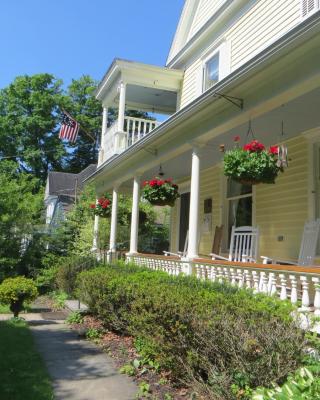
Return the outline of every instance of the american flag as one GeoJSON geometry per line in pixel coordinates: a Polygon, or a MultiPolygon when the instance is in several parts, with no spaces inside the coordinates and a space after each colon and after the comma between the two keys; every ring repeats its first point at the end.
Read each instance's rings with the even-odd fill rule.
{"type": "Polygon", "coordinates": [[[76,142],[77,137],[80,126],[80,124],[68,114],[65,112],[63,112],[62,117],[61,126],[59,134],[59,138],[68,140],[73,143],[76,142]]]}

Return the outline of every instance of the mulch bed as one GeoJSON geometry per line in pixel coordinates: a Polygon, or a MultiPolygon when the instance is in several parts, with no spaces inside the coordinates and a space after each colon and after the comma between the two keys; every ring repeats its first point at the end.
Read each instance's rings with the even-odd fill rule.
{"type": "MultiPolygon", "coordinates": [[[[80,335],[84,335],[85,330],[89,329],[89,328],[104,332],[100,339],[95,341],[104,351],[114,359],[116,368],[120,369],[122,366],[127,365],[140,358],[134,347],[133,338],[129,336],[122,336],[108,331],[106,332],[103,326],[102,322],[91,316],[84,316],[84,323],[79,325],[75,324],[71,325],[72,329],[78,330],[80,335]]],[[[149,394],[141,395],[138,399],[168,400],[187,400],[194,398],[190,389],[178,387],[175,387],[170,380],[170,373],[166,372],[160,372],[158,373],[148,365],[143,365],[136,369],[136,374],[131,378],[138,384],[147,383],[149,385],[149,394]]]]}

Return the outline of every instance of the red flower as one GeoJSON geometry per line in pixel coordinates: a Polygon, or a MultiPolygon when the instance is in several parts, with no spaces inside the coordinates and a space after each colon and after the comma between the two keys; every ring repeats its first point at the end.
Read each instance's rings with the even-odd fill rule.
{"type": "Polygon", "coordinates": [[[278,150],[279,150],[278,146],[270,146],[269,151],[270,154],[276,155],[278,154],[278,150]]]}
{"type": "Polygon", "coordinates": [[[144,187],[150,183],[146,180],[147,181],[144,181],[142,185],[144,186],[142,187],[144,187]]]}
{"type": "Polygon", "coordinates": [[[90,204],[90,208],[93,209],[97,208],[96,207],[96,205],[94,204],[90,204]]]}
{"type": "Polygon", "coordinates": [[[162,186],[165,182],[164,180],[158,180],[157,183],[158,186],[162,186]]]}
{"type": "Polygon", "coordinates": [[[260,144],[257,140],[253,140],[253,141],[243,146],[243,148],[245,151],[254,152],[260,152],[264,150],[265,150],[265,146],[261,143],[260,144]]]}
{"type": "Polygon", "coordinates": [[[238,135],[234,137],[234,142],[239,142],[240,140],[240,136],[238,135]]]}
{"type": "Polygon", "coordinates": [[[105,209],[109,206],[110,202],[108,199],[105,199],[101,205],[102,208],[105,209]]]}
{"type": "Polygon", "coordinates": [[[157,186],[157,181],[158,180],[154,179],[150,181],[149,180],[149,184],[152,188],[153,187],[157,186]]]}

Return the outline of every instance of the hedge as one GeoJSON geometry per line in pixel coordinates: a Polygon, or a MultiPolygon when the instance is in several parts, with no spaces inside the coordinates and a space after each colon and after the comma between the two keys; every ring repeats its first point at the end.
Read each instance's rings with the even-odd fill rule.
{"type": "Polygon", "coordinates": [[[77,277],[77,288],[80,299],[89,306],[90,310],[103,321],[107,329],[134,336],[138,340],[147,356],[159,363],[162,368],[170,371],[174,380],[191,386],[208,399],[237,399],[245,387],[253,388],[270,385],[272,381],[280,383],[301,364],[305,342],[304,333],[298,328],[290,315],[292,307],[289,303],[244,289],[239,289],[226,284],[204,282],[192,277],[173,277],[161,272],[140,269],[134,266],[106,266],[83,272],[77,277]]]}

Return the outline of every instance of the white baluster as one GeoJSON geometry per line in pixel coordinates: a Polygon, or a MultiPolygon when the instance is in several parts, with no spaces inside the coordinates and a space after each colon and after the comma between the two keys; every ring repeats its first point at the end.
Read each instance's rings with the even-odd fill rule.
{"type": "Polygon", "coordinates": [[[244,270],[244,277],[245,283],[245,287],[250,288],[251,288],[251,276],[249,270],[244,270]]]}
{"type": "Polygon", "coordinates": [[[236,274],[234,268],[230,268],[231,281],[231,285],[234,286],[236,286],[236,274]]]}
{"type": "Polygon", "coordinates": [[[215,282],[216,278],[216,267],[212,266],[211,269],[210,278],[212,282],[215,282]]]}
{"type": "Polygon", "coordinates": [[[285,274],[281,274],[279,275],[280,279],[280,284],[281,288],[280,295],[280,300],[286,300],[287,298],[287,279],[285,274]]]}
{"type": "Polygon", "coordinates": [[[244,280],[243,271],[241,269],[237,269],[238,285],[239,288],[242,288],[244,285],[244,280]]]}
{"type": "Polygon", "coordinates": [[[320,283],[319,285],[320,279],[317,277],[312,277],[312,280],[314,283],[315,294],[314,299],[314,315],[316,316],[320,316],[320,283]]]}
{"type": "Polygon", "coordinates": [[[304,311],[306,311],[310,310],[310,306],[309,289],[309,284],[308,280],[306,276],[302,276],[301,275],[300,280],[302,284],[302,305],[301,309],[304,311]]]}
{"type": "Polygon", "coordinates": [[[275,274],[276,273],[271,272],[269,275],[270,286],[269,291],[270,296],[273,296],[276,292],[277,291],[276,286],[276,279],[277,281],[275,274]]]}
{"type": "Polygon", "coordinates": [[[298,299],[297,287],[297,283],[296,276],[294,275],[290,275],[289,278],[291,282],[291,302],[292,304],[296,304],[298,299]]]}
{"type": "Polygon", "coordinates": [[[230,277],[229,268],[225,267],[223,270],[224,274],[224,278],[226,282],[230,283],[230,277]]]}
{"type": "Polygon", "coordinates": [[[222,269],[221,267],[217,267],[217,272],[218,282],[221,283],[223,282],[223,276],[222,269]]]}
{"type": "Polygon", "coordinates": [[[268,292],[268,279],[266,273],[263,271],[262,270],[260,274],[261,276],[261,290],[259,290],[263,293],[267,294],[268,292]]]}
{"type": "Polygon", "coordinates": [[[258,293],[259,291],[259,277],[257,272],[256,271],[252,271],[253,285],[254,293],[258,293]]]}

